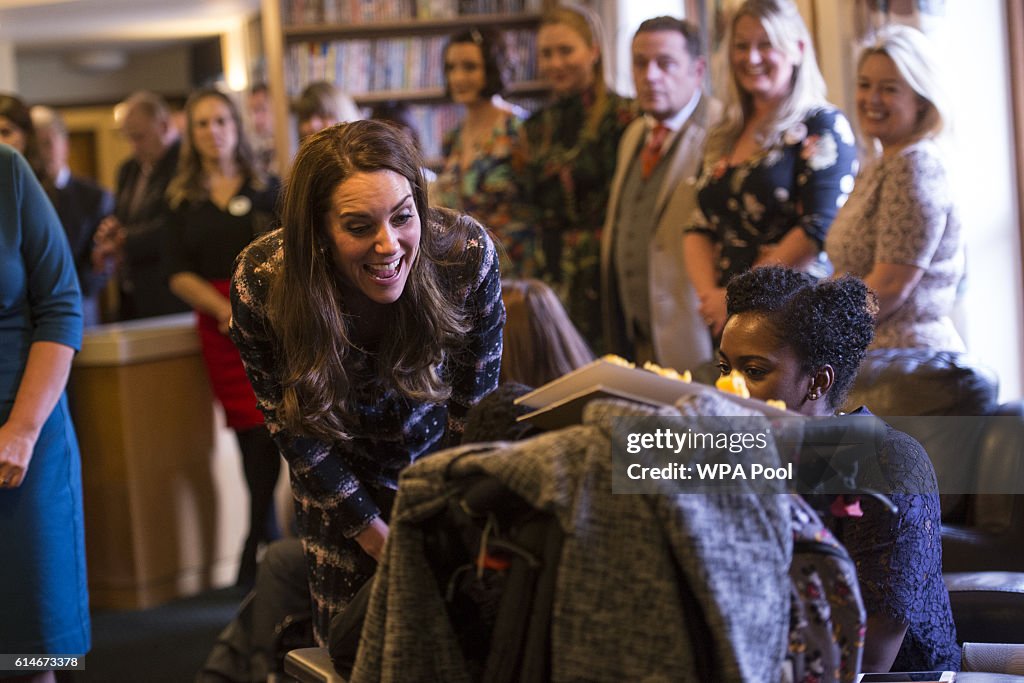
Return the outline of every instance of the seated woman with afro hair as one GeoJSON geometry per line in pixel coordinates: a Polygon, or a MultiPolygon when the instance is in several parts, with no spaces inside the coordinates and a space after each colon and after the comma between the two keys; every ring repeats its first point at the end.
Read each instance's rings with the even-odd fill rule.
{"type": "MultiPolygon", "coordinates": [[[[825,520],[835,535],[847,548],[856,565],[859,582],[868,617],[862,670],[871,672],[937,670],[958,670],[960,660],[948,595],[942,576],[940,508],[934,469],[921,444],[906,434],[886,426],[879,455],[879,469],[898,512],[893,515],[874,499],[863,499],[863,515],[825,520]]],[[[759,267],[733,278],[727,288],[727,318],[718,355],[721,373],[741,372],[753,398],[784,400],[789,409],[807,416],[836,415],[843,405],[873,334],[877,307],[874,297],[859,278],[847,277],[820,281],[782,266],[759,267]]],[[[867,414],[865,407],[853,412],[867,414]]]]}

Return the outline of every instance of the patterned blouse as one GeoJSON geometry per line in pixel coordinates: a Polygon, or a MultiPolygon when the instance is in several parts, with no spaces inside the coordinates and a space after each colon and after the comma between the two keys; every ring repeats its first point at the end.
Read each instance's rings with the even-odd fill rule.
{"type": "Polygon", "coordinates": [[[851,273],[863,278],[879,263],[904,264],[918,267],[924,271],[920,280],[900,307],[878,324],[872,348],[925,348],[954,351],[964,351],[964,345],[949,316],[954,306],[957,287],[964,273],[964,255],[960,223],[947,175],[935,142],[922,140],[904,149],[898,155],[881,159],[866,167],[847,203],[839,213],[824,246],[838,273],[851,273]]]}
{"type": "MultiPolygon", "coordinates": [[[[239,257],[232,285],[232,338],[237,344],[266,422],[290,468],[299,528],[309,563],[311,591],[316,609],[315,625],[319,637],[325,637],[331,616],[342,609],[374,570],[374,563],[352,539],[378,515],[381,494],[396,489],[399,472],[419,457],[459,442],[466,411],[498,385],[504,318],[498,264],[494,245],[483,230],[467,241],[464,260],[440,267],[441,274],[467,311],[472,327],[461,349],[446,355],[441,372],[453,388],[449,401],[438,404],[417,402],[388,387],[380,389],[378,360],[372,353],[354,348],[349,351],[346,368],[361,406],[350,427],[351,441],[326,442],[289,433],[283,427],[277,414],[282,392],[278,352],[266,310],[270,282],[283,265],[283,234],[279,229],[252,243],[239,257]]],[[[424,229],[440,229],[435,221],[425,221],[424,229]]]]}
{"type": "MultiPolygon", "coordinates": [[[[849,552],[856,565],[858,580],[868,615],[878,614],[910,623],[892,667],[892,671],[959,670],[960,652],[957,645],[948,592],[942,579],[941,512],[935,473],[927,454],[919,443],[910,436],[887,425],[879,460],[880,481],[858,480],[858,485],[890,492],[889,496],[899,510],[893,516],[875,499],[863,499],[863,517],[830,518],[827,523],[849,552]]],[[[863,407],[852,414],[870,414],[863,407]]]]}
{"type": "MultiPolygon", "coordinates": [[[[697,185],[699,205],[688,231],[706,233],[721,248],[718,260],[719,285],[724,287],[733,276],[748,271],[758,258],[761,247],[779,242],[792,228],[800,227],[817,245],[822,245],[833,219],[853,188],[856,159],[855,139],[849,122],[837,108],[825,107],[814,110],[783,134],[781,141],[736,166],[729,166],[727,158],[706,159],[697,185]]],[[[828,267],[823,263],[813,274],[826,276],[828,267]]]]}
{"type": "Polygon", "coordinates": [[[523,195],[520,179],[513,169],[513,160],[521,143],[525,111],[518,109],[515,113],[505,112],[492,129],[491,136],[475,153],[472,163],[464,169],[461,164],[463,155],[462,124],[447,134],[443,143],[444,167],[431,188],[431,201],[436,205],[468,213],[482,223],[496,235],[502,248],[500,255],[502,276],[519,278],[535,276],[535,233],[523,195]]]}

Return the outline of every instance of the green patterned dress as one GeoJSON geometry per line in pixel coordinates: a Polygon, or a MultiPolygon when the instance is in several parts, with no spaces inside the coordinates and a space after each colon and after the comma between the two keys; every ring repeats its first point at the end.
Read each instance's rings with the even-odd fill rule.
{"type": "Polygon", "coordinates": [[[524,184],[539,234],[538,260],[542,276],[557,292],[566,306],[571,319],[594,350],[601,353],[602,335],[600,291],[600,241],[620,138],[626,127],[638,115],[634,102],[611,91],[600,97],[591,89],[553,102],[533,115],[525,124],[528,155],[523,161],[524,184]]]}

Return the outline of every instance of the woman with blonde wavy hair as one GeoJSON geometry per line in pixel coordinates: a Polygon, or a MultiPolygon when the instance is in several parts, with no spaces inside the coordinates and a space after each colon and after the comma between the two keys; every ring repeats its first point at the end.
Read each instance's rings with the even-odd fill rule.
{"type": "Polygon", "coordinates": [[[949,122],[949,103],[943,87],[934,50],[925,35],[908,26],[890,26],[883,30],[863,48],[857,65],[856,108],[860,130],[872,143],[877,155],[867,163],[847,204],[840,211],[825,246],[838,272],[849,272],[860,277],[877,293],[880,309],[873,348],[922,348],[953,351],[964,351],[964,344],[950,318],[964,269],[964,253],[959,214],[940,142],[949,122]]]}
{"type": "Polygon", "coordinates": [[[295,101],[290,106],[297,119],[297,130],[300,139],[304,139],[313,133],[338,123],[357,120],[362,118],[359,108],[351,96],[333,83],[325,81],[316,81],[307,85],[295,101]]]}
{"type": "Polygon", "coordinates": [[[702,171],[697,183],[699,207],[684,239],[684,257],[701,302],[701,312],[714,338],[720,334],[726,320],[725,285],[735,275],[761,264],[777,263],[822,276],[830,270],[821,248],[836,212],[852,189],[856,154],[852,129],[844,115],[825,100],[825,84],[817,64],[811,38],[793,0],[745,0],[730,17],[722,48],[728,52],[729,78],[724,98],[725,116],[709,133],[702,171]]]}
{"type": "Polygon", "coordinates": [[[601,29],[597,16],[584,6],[566,3],[550,9],[543,16],[537,38],[539,74],[551,88],[552,101],[529,118],[525,125],[527,160],[522,177],[526,185],[527,202],[535,213],[531,222],[539,232],[538,265],[542,278],[551,285],[565,304],[571,320],[594,348],[602,344],[600,289],[600,234],[604,221],[619,141],[625,128],[637,115],[633,101],[619,96],[605,82],[601,29]]]}
{"type": "Polygon", "coordinates": [[[394,125],[370,120],[337,125],[310,136],[298,152],[282,206],[282,227],[253,243],[239,257],[233,281],[231,331],[274,439],[289,464],[299,532],[306,554],[317,638],[323,644],[331,617],[345,607],[374,570],[388,534],[387,521],[400,470],[423,455],[459,442],[467,409],[497,386],[504,320],[497,252],[482,225],[463,215],[429,207],[420,156],[408,135],[394,125]]]}

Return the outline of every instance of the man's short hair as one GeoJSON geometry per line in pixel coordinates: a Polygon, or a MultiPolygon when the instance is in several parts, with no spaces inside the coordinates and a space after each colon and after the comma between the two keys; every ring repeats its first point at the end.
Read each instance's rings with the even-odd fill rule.
{"type": "Polygon", "coordinates": [[[119,124],[123,124],[125,118],[133,111],[139,111],[151,119],[162,121],[170,120],[170,108],[163,97],[150,91],[139,91],[134,93],[115,107],[115,119],[119,124]]]}
{"type": "Polygon", "coordinates": [[[668,16],[660,16],[643,21],[639,26],[634,37],[640,33],[662,31],[677,31],[683,36],[687,52],[693,60],[703,57],[703,43],[699,27],[690,21],[668,16]]]}
{"type": "Polygon", "coordinates": [[[49,128],[61,137],[68,138],[68,133],[67,128],[60,114],[55,110],[49,107],[41,105],[36,105],[31,108],[31,117],[37,132],[43,128],[49,128]]]}

